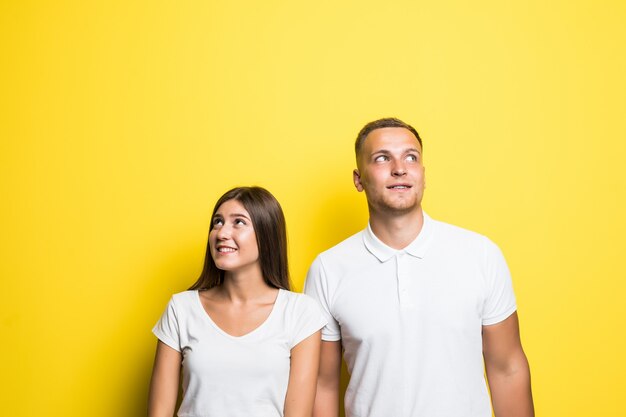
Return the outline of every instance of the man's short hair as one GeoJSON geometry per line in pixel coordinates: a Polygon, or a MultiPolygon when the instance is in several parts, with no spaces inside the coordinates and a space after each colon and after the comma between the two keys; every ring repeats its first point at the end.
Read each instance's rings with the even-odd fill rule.
{"type": "Polygon", "coordinates": [[[360,130],[355,143],[355,154],[358,156],[366,137],[374,130],[384,128],[405,128],[415,135],[421,147],[423,147],[421,138],[415,128],[399,119],[391,117],[387,118],[382,118],[368,123],[360,130]]]}

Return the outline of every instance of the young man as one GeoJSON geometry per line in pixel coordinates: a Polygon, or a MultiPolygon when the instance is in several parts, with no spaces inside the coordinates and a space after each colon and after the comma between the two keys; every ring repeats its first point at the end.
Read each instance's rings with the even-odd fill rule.
{"type": "Polygon", "coordinates": [[[338,417],[339,381],[342,349],[351,376],[345,397],[346,417],[491,417],[493,407],[496,417],[530,417],[534,415],[528,364],[520,342],[515,298],[507,265],[497,246],[481,235],[431,219],[422,209],[421,203],[425,186],[425,172],[421,139],[414,128],[398,119],[386,118],[369,123],[360,131],[355,145],[357,166],[353,174],[355,189],[366,194],[369,212],[369,224],[367,228],[319,255],[313,263],[307,276],[305,292],[319,300],[330,323],[323,329],[321,362],[314,413],[316,417],[338,417]],[[491,401],[484,375],[486,369],[491,401]]]}

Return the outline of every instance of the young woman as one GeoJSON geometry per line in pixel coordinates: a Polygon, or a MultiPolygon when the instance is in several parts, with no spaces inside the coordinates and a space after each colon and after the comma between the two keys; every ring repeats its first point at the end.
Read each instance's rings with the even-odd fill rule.
{"type": "Polygon", "coordinates": [[[176,406],[181,368],[183,393],[178,417],[295,417],[311,415],[315,394],[321,341],[320,330],[326,322],[317,303],[307,296],[289,291],[285,217],[279,203],[267,190],[259,187],[240,187],[226,192],[216,203],[212,217],[203,272],[190,290],[173,296],[153,332],[159,338],[150,390],[148,410],[149,417],[172,417],[176,406]]]}

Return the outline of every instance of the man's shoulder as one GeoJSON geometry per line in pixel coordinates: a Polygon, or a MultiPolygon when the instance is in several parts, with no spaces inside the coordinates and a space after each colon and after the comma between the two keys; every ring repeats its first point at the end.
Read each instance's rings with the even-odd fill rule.
{"type": "Polygon", "coordinates": [[[439,234],[446,236],[455,237],[463,239],[484,239],[485,236],[475,231],[458,226],[454,224],[449,223],[438,220],[432,220],[434,226],[439,234]]]}
{"type": "Polygon", "coordinates": [[[353,256],[357,253],[364,250],[365,248],[363,241],[363,236],[364,230],[361,230],[340,242],[334,246],[320,253],[318,258],[323,258],[324,260],[343,259],[347,256],[353,256]]]}
{"type": "Polygon", "coordinates": [[[454,245],[458,245],[467,248],[472,248],[476,249],[488,247],[496,247],[496,245],[486,236],[475,231],[452,224],[437,220],[432,220],[433,226],[436,231],[435,234],[439,243],[447,246],[454,245]]]}
{"type": "Polygon", "coordinates": [[[332,247],[320,253],[313,262],[309,271],[309,275],[316,275],[324,271],[334,276],[343,275],[368,262],[370,256],[363,241],[363,237],[364,229],[349,237],[332,247]]]}

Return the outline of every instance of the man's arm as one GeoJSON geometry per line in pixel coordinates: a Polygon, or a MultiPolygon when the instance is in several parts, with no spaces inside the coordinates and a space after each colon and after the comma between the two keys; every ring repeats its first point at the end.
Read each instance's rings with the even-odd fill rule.
{"type": "Polygon", "coordinates": [[[521,345],[517,313],[513,313],[510,317],[497,324],[483,326],[483,352],[486,370],[494,411],[496,417],[534,417],[534,409],[530,381],[530,374],[528,362],[521,345]]]}
{"type": "Polygon", "coordinates": [[[339,397],[341,364],[341,341],[322,341],[319,372],[317,383],[317,389],[313,412],[313,417],[339,417],[339,397]]]}

